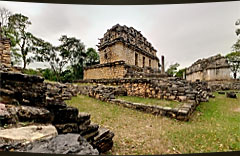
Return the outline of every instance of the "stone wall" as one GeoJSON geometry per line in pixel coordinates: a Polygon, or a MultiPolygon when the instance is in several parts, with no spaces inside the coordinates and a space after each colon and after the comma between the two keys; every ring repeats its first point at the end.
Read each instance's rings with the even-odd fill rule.
{"type": "Polygon", "coordinates": [[[126,96],[127,92],[125,88],[120,86],[112,86],[96,85],[92,86],[86,85],[87,86],[82,85],[77,87],[79,91],[79,94],[85,95],[104,101],[121,106],[139,111],[156,115],[166,116],[172,118],[185,121],[189,120],[191,115],[194,111],[198,104],[199,103],[183,103],[179,104],[179,106],[175,108],[158,106],[154,105],[148,105],[140,103],[135,103],[122,100],[114,98],[116,97],[114,96],[126,96]]]}
{"type": "Polygon", "coordinates": [[[70,99],[72,96],[77,95],[76,91],[72,90],[73,86],[69,85],[65,85],[57,83],[45,83],[43,78],[36,76],[32,76],[24,74],[18,73],[4,72],[0,72],[0,96],[1,94],[0,101],[1,106],[0,113],[0,118],[1,126],[4,126],[4,124],[17,124],[19,121],[24,122],[45,123],[49,123],[53,124],[56,128],[59,134],[73,133],[77,133],[84,137],[89,143],[101,153],[105,152],[111,149],[113,145],[112,139],[114,136],[113,132],[101,127],[97,124],[91,122],[90,118],[90,114],[79,112],[77,108],[67,106],[64,100],[70,99]]]}
{"type": "Polygon", "coordinates": [[[117,63],[109,63],[101,65],[96,65],[89,68],[85,68],[84,71],[84,79],[104,79],[119,78],[123,78],[125,75],[127,71],[125,70],[124,63],[120,62],[115,62],[117,63]]]}
{"type": "Polygon", "coordinates": [[[115,61],[117,62],[113,62],[102,64],[96,65],[84,68],[84,80],[91,79],[112,79],[131,78],[151,78],[156,77],[154,78],[161,77],[166,77],[166,74],[160,74],[162,73],[158,70],[156,70],[147,67],[143,68],[132,65],[127,64],[123,61],[115,61]]]}
{"type": "Polygon", "coordinates": [[[229,64],[228,64],[226,59],[223,56],[219,55],[215,55],[217,56],[213,56],[206,59],[201,59],[192,64],[189,68],[186,69],[186,79],[190,81],[203,80],[209,81],[212,80],[231,80],[231,78],[230,73],[231,73],[229,64]]]}
{"type": "Polygon", "coordinates": [[[168,77],[170,78],[153,78],[149,79],[149,78],[119,79],[95,79],[79,81],[77,82],[82,83],[100,84],[109,85],[117,85],[122,87],[127,90],[127,95],[130,96],[134,96],[145,97],[163,99],[170,100],[174,100],[182,102],[182,101],[200,103],[198,102],[208,101],[208,97],[211,93],[210,94],[210,89],[207,84],[206,82],[202,82],[198,81],[194,82],[189,82],[185,80],[178,78],[172,77],[168,77]]]}
{"type": "Polygon", "coordinates": [[[238,80],[232,80],[230,81],[209,81],[207,82],[209,87],[212,91],[228,90],[240,90],[240,81],[238,80]]]}
{"type": "Polygon", "coordinates": [[[79,94],[86,95],[100,100],[123,106],[129,108],[157,115],[161,115],[185,121],[189,119],[191,115],[200,102],[204,102],[208,101],[209,97],[215,97],[209,92],[209,88],[207,87],[207,83],[198,81],[191,83],[181,79],[177,78],[163,78],[159,79],[110,79],[98,79],[82,81],[82,83],[90,83],[93,85],[82,85],[78,86],[79,94]],[[134,103],[117,99],[114,98],[119,95],[128,96],[135,96],[152,98],[163,99],[172,101],[176,101],[183,102],[176,108],[165,107],[157,106],[151,106],[144,104],[134,103]],[[113,85],[115,86],[108,86],[100,85],[98,84],[113,85]]]}

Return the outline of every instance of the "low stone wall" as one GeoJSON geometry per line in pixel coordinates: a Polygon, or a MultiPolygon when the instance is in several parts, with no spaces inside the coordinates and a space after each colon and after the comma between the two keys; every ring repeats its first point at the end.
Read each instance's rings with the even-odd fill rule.
{"type": "Polygon", "coordinates": [[[179,119],[177,120],[187,121],[189,120],[191,115],[194,111],[197,106],[197,104],[193,103],[185,103],[180,106],[177,108],[165,107],[153,105],[148,105],[140,103],[134,103],[118,99],[110,99],[110,103],[116,104],[121,106],[136,110],[156,115],[166,116],[172,118],[179,119]]]}
{"type": "Polygon", "coordinates": [[[144,79],[145,78],[133,79],[101,79],[97,80],[92,79],[92,80],[79,81],[79,83],[88,83],[97,84],[112,85],[116,85],[120,86],[125,89],[128,96],[134,96],[145,97],[162,99],[179,101],[182,102],[188,102],[193,103],[206,102],[211,94],[206,82],[202,82],[198,81],[194,82],[189,82],[185,80],[179,79],[181,78],[169,77],[171,78],[144,79]]]}
{"type": "Polygon", "coordinates": [[[0,114],[0,120],[3,127],[5,123],[6,124],[15,124],[19,121],[27,122],[26,121],[37,123],[50,123],[54,125],[58,131],[59,134],[73,133],[77,133],[84,137],[94,148],[97,148],[100,153],[106,152],[112,148],[113,144],[112,138],[114,137],[114,133],[101,127],[97,124],[91,123],[90,114],[79,112],[77,108],[67,106],[64,100],[69,99],[73,96],[78,94],[76,92],[69,90],[74,86],[69,85],[65,85],[57,83],[45,83],[43,78],[36,76],[31,76],[19,73],[0,72],[0,85],[1,83],[0,90],[1,97],[0,101],[1,105],[0,114]]]}
{"type": "MultiPolygon", "coordinates": [[[[210,94],[211,93],[201,92],[199,86],[199,84],[194,83],[195,85],[194,87],[199,90],[198,92],[196,91],[190,95],[186,97],[185,102],[183,99],[182,102],[178,107],[174,108],[168,107],[163,107],[159,106],[149,105],[138,103],[134,103],[122,100],[116,99],[115,96],[124,95],[129,95],[128,89],[124,87],[124,83],[122,86],[115,86],[95,85],[91,86],[89,85],[83,86],[85,85],[78,86],[79,92],[77,93],[85,95],[104,101],[123,106],[128,108],[133,109],[147,113],[150,113],[156,115],[160,115],[169,117],[174,118],[180,120],[187,121],[189,120],[191,115],[194,111],[201,101],[207,101],[210,94]]],[[[134,87],[134,85],[138,86],[143,87],[142,85],[144,81],[142,79],[142,82],[135,83],[130,87],[134,87]]],[[[135,94],[131,96],[140,96],[139,94],[135,94]]],[[[130,90],[130,93],[135,93],[134,91],[130,90]]],[[[147,95],[143,95],[144,98],[147,95]]],[[[169,100],[173,100],[171,99],[166,99],[169,100]]],[[[203,88],[202,85],[201,88],[203,88]]]]}
{"type": "Polygon", "coordinates": [[[207,82],[209,87],[212,91],[227,90],[240,90],[240,81],[238,80],[232,80],[230,81],[209,81],[207,82]]]}

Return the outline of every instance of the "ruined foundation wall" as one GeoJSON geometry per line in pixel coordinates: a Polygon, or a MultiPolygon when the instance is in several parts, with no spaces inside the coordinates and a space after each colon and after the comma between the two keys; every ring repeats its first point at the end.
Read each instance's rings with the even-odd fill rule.
{"type": "Polygon", "coordinates": [[[105,85],[118,85],[124,88],[125,89],[128,96],[135,96],[153,98],[171,100],[182,102],[199,103],[199,102],[208,101],[209,90],[206,82],[195,82],[191,83],[185,80],[182,80],[178,78],[167,78],[149,79],[143,78],[139,79],[135,78],[137,79],[114,79],[110,80],[106,79],[95,79],[82,81],[82,83],[104,84],[105,85]]]}
{"type": "Polygon", "coordinates": [[[152,114],[166,116],[180,120],[188,120],[193,112],[200,102],[206,102],[211,95],[208,91],[207,84],[203,82],[188,83],[184,80],[180,80],[176,78],[172,78],[168,79],[157,79],[153,80],[147,79],[118,79],[106,80],[108,79],[88,80],[83,83],[90,83],[93,85],[82,85],[78,86],[79,93],[85,95],[104,101],[105,101],[125,107],[152,114]],[[119,95],[124,96],[135,96],[152,98],[163,99],[182,102],[175,108],[169,107],[165,107],[154,105],[148,105],[140,103],[134,103],[114,98],[119,95]],[[101,85],[98,83],[106,84],[107,86],[101,85]],[[109,86],[110,85],[118,85],[116,86],[109,86]]]}
{"type": "Polygon", "coordinates": [[[207,82],[209,87],[212,91],[228,90],[239,90],[240,92],[240,82],[239,80],[235,80],[227,81],[221,80],[223,81],[209,81],[207,82]]]}

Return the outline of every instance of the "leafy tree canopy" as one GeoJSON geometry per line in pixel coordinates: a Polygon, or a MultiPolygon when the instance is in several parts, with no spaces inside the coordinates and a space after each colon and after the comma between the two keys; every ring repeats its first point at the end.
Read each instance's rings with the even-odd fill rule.
{"type": "Polygon", "coordinates": [[[181,65],[179,63],[175,63],[175,64],[170,65],[166,72],[168,72],[166,73],[170,76],[175,76],[176,72],[177,74],[177,68],[181,65]]]}
{"type": "Polygon", "coordinates": [[[91,66],[97,64],[99,64],[99,55],[94,48],[88,48],[86,54],[87,55],[85,61],[86,66],[91,66]]]}
{"type": "Polygon", "coordinates": [[[238,78],[237,77],[237,73],[240,72],[240,51],[235,51],[237,52],[232,52],[226,55],[226,57],[228,61],[229,65],[230,63],[230,68],[233,73],[234,79],[238,78]]]}

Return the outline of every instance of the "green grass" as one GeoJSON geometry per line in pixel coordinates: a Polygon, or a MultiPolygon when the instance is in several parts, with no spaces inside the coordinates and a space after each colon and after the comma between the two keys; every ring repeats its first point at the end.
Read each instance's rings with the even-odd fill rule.
{"type": "Polygon", "coordinates": [[[174,108],[179,106],[183,103],[180,102],[167,100],[163,100],[151,98],[136,97],[134,96],[120,96],[116,98],[119,99],[127,101],[136,103],[140,103],[150,105],[156,105],[168,107],[174,108]]]}
{"type": "Polygon", "coordinates": [[[197,108],[189,122],[185,122],[179,121],[165,117],[151,115],[119,106],[104,102],[85,96],[79,96],[73,98],[66,104],[77,107],[81,112],[90,112],[92,121],[112,130],[115,133],[113,149],[106,154],[112,154],[114,155],[119,154],[123,155],[132,154],[165,154],[188,153],[213,152],[231,151],[240,150],[240,94],[237,95],[239,99],[234,99],[226,98],[226,95],[213,94],[217,97],[207,102],[201,103],[197,108]]]}

